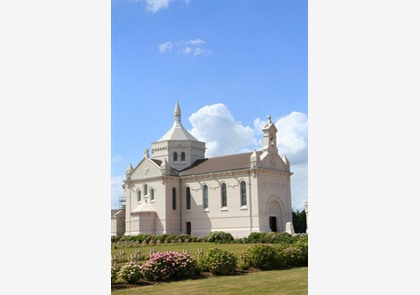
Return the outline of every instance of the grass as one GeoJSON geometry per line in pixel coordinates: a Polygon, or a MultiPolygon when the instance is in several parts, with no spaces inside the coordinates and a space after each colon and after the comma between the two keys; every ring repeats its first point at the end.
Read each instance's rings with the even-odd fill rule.
{"type": "Polygon", "coordinates": [[[292,295],[308,294],[308,267],[302,267],[285,270],[263,271],[250,272],[242,275],[213,277],[191,280],[187,280],[165,283],[156,283],[152,285],[131,288],[113,291],[110,294],[115,295],[153,294],[155,295],[164,294],[166,295],[171,294],[192,294],[196,295],[205,294],[275,294],[284,295],[288,294],[292,295]]]}

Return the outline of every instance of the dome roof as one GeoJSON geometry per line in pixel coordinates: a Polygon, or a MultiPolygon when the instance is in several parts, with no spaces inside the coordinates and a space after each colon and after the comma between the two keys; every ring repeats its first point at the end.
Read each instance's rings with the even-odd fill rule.
{"type": "Polygon", "coordinates": [[[159,139],[159,141],[176,140],[189,140],[198,141],[195,137],[188,132],[182,125],[181,120],[181,112],[180,107],[178,102],[177,100],[174,112],[174,121],[173,125],[169,131],[159,139]]]}

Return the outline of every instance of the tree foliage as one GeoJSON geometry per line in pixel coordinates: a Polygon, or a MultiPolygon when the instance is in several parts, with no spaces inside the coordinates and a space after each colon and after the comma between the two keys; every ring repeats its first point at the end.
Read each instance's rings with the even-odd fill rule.
{"type": "Polygon", "coordinates": [[[307,225],[306,218],[306,214],[303,208],[302,211],[296,210],[292,212],[293,222],[294,231],[297,233],[306,233],[307,225]]]}

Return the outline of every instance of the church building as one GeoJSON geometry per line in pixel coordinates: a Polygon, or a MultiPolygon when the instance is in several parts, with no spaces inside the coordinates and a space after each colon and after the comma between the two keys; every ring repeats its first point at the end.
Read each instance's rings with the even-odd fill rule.
{"type": "Polygon", "coordinates": [[[127,167],[123,186],[125,202],[125,235],[150,234],[154,235],[169,234],[189,234],[193,236],[205,236],[214,231],[230,232],[235,238],[247,237],[251,232],[285,232],[285,224],[292,221],[291,191],[290,180],[291,175],[289,162],[285,156],[279,156],[277,146],[277,129],[269,117],[263,129],[263,143],[262,150],[245,153],[209,158],[205,158],[206,143],[198,140],[183,127],[181,120],[181,110],[178,101],[175,106],[173,126],[159,140],[151,144],[151,153],[146,149],[142,160],[134,168],[131,164],[127,167]]]}

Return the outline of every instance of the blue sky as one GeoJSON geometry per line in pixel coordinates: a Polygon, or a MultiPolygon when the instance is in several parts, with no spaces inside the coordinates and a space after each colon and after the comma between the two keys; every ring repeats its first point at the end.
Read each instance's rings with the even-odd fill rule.
{"type": "Polygon", "coordinates": [[[143,151],[162,136],[172,126],[175,101],[180,102],[183,126],[200,140],[208,142],[206,156],[214,156],[261,149],[262,125],[270,114],[278,129],[279,154],[288,156],[292,166],[292,207],[301,210],[307,197],[308,56],[307,1],[159,1],[111,1],[111,134],[112,208],[118,208],[118,196],[122,195],[122,182],[125,170],[130,162],[134,167],[143,158],[143,151]]]}

